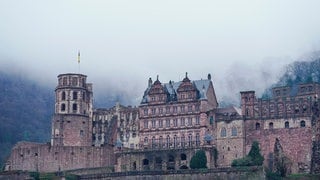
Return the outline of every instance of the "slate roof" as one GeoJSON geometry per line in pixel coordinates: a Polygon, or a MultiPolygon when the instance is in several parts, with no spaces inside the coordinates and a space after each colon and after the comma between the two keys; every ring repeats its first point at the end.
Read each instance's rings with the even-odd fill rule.
{"type": "MultiPolygon", "coordinates": [[[[210,85],[211,80],[206,79],[204,80],[199,80],[191,81],[199,93],[199,99],[207,99],[206,95],[209,87],[210,85]]],[[[169,99],[169,101],[175,101],[176,99],[177,90],[181,84],[183,82],[181,81],[177,82],[171,82],[162,84],[162,86],[164,86],[166,91],[167,91],[169,99]]],[[[150,91],[151,87],[148,87],[145,91],[142,99],[141,104],[147,103],[148,102],[147,100],[148,92],[150,91]]]]}

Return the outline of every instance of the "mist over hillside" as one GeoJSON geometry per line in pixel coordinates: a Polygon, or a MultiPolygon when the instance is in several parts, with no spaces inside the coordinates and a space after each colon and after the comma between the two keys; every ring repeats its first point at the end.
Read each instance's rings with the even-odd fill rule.
{"type": "MultiPolygon", "coordinates": [[[[47,84],[32,80],[21,73],[14,72],[12,73],[0,71],[0,165],[3,165],[4,162],[14,144],[20,141],[49,142],[51,131],[51,120],[54,110],[54,88],[56,84],[47,84]]],[[[229,68],[231,73],[222,80],[220,79],[216,81],[213,76],[213,81],[219,101],[220,107],[227,106],[231,104],[239,106],[239,91],[248,90],[254,90],[258,92],[257,97],[263,96],[270,97],[270,88],[277,86],[282,86],[286,85],[293,86],[301,83],[310,82],[320,82],[320,53],[314,53],[298,61],[283,66],[273,63],[266,64],[254,69],[248,67],[240,68],[244,65],[235,65],[229,68]],[[279,72],[279,74],[272,73],[279,72]]],[[[132,97],[132,94],[128,93],[128,89],[112,88],[112,84],[108,85],[108,91],[94,90],[94,108],[106,108],[114,106],[116,102],[126,105],[136,105],[129,102],[140,102],[139,97],[132,97]]]]}
{"type": "Polygon", "coordinates": [[[52,113],[53,115],[54,95],[51,89],[39,85],[35,82],[30,81],[24,77],[19,75],[0,72],[0,148],[0,163],[2,164],[4,160],[8,155],[13,145],[19,141],[25,141],[46,142],[50,140],[51,124],[50,122],[52,113]]]}
{"type": "Polygon", "coordinates": [[[272,84],[270,87],[266,88],[264,94],[263,92],[262,98],[267,98],[271,97],[271,90],[273,87],[282,86],[292,86],[290,87],[297,86],[298,84],[314,82],[320,83],[320,52],[314,52],[314,53],[306,55],[299,60],[289,64],[285,66],[283,74],[279,78],[277,82],[272,84]]]}

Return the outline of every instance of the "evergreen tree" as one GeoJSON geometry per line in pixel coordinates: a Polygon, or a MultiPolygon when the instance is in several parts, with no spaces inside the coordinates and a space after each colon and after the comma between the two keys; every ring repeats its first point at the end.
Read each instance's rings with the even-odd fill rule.
{"type": "Polygon", "coordinates": [[[252,144],[252,146],[249,152],[248,156],[251,157],[252,161],[253,161],[253,165],[259,165],[259,166],[263,164],[264,158],[261,154],[260,152],[259,143],[256,141],[255,140],[252,144]]]}
{"type": "Polygon", "coordinates": [[[192,169],[196,169],[207,168],[206,163],[207,165],[207,159],[205,153],[206,152],[202,150],[198,150],[195,155],[191,158],[190,164],[190,168],[192,169]]]}

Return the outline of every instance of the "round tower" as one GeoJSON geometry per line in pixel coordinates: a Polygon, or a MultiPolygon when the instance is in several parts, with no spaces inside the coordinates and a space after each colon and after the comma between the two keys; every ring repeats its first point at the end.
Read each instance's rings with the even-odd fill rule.
{"type": "Polygon", "coordinates": [[[55,90],[55,112],[52,121],[52,139],[51,144],[61,146],[89,146],[92,144],[91,141],[91,122],[90,120],[92,116],[92,84],[86,83],[87,75],[77,74],[73,74],[69,73],[67,74],[62,74],[58,75],[58,84],[55,90]]]}

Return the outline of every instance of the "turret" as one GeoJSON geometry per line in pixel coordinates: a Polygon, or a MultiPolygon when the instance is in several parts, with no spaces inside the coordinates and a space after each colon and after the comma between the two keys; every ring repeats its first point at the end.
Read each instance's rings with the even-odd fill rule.
{"type": "Polygon", "coordinates": [[[91,145],[91,124],[90,120],[92,115],[92,84],[86,83],[86,76],[81,74],[60,74],[58,77],[58,84],[55,90],[55,111],[52,122],[52,145],[71,146],[82,146],[91,145]]]}

